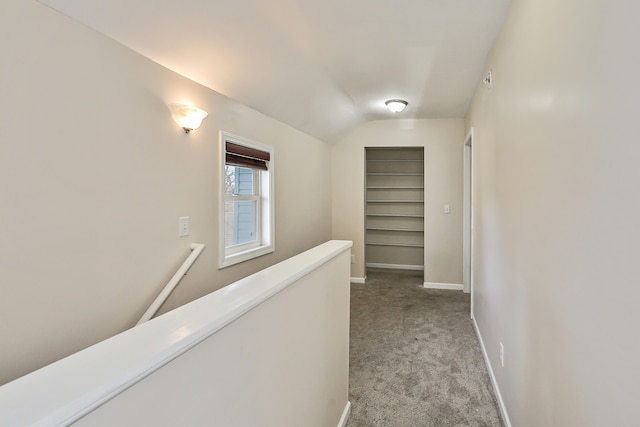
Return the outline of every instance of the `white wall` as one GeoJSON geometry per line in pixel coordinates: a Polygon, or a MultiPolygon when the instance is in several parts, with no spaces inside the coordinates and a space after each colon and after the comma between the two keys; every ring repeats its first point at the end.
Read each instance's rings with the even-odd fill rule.
{"type": "Polygon", "coordinates": [[[352,250],[356,257],[356,262],[352,267],[352,277],[365,277],[365,262],[364,228],[365,210],[364,201],[365,147],[415,146],[424,147],[425,171],[425,281],[432,282],[462,284],[462,178],[464,131],[464,119],[418,119],[375,121],[362,125],[332,146],[332,220],[333,238],[350,240],[354,242],[352,250]],[[444,204],[451,205],[451,214],[443,214],[444,204]]]}
{"type": "Polygon", "coordinates": [[[490,92],[480,83],[466,125],[474,128],[474,312],[513,426],[636,426],[640,417],[639,395],[640,369],[638,266],[640,154],[637,132],[637,116],[640,111],[640,52],[638,48],[640,3],[623,0],[569,0],[565,1],[515,0],[486,69],[493,69],[494,82],[490,92]],[[505,347],[505,366],[501,369],[498,354],[500,340],[505,347]]]}
{"type": "Polygon", "coordinates": [[[0,242],[0,344],[0,384],[132,326],[189,253],[191,242],[203,242],[208,246],[164,309],[172,308],[325,241],[330,238],[330,147],[319,141],[169,71],[92,30],[34,1],[6,0],[0,4],[0,51],[3,59],[0,80],[0,242]],[[218,224],[218,134],[221,129],[276,147],[276,253],[221,270],[217,270],[218,224]],[[210,112],[202,127],[186,136],[173,121],[166,104],[186,100],[210,112]],[[178,216],[191,217],[191,237],[177,238],[178,216]],[[315,160],[302,165],[294,161],[301,157],[315,160]]]}
{"type": "MultiPolygon", "coordinates": [[[[349,247],[342,242],[328,242],[329,248],[342,245],[342,252],[302,277],[223,328],[195,347],[120,394],[79,421],[74,425],[91,427],[120,425],[189,426],[209,425],[243,427],[266,426],[299,427],[336,427],[348,402],[349,354],[349,262],[350,256],[349,247]]],[[[292,267],[309,268],[300,262],[276,271],[244,280],[240,285],[251,285],[257,292],[270,288],[274,277],[284,277],[283,272],[289,270],[299,275],[292,267]]],[[[233,307],[243,298],[229,294],[228,304],[233,307]]],[[[182,320],[176,316],[174,322],[188,325],[189,314],[185,313],[182,320]]],[[[319,246],[308,252],[330,250],[319,246]]]]}

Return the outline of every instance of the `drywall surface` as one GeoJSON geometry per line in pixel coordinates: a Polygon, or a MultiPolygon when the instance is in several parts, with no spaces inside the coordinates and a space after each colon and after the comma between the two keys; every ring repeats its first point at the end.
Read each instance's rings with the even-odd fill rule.
{"type": "MultiPolygon", "coordinates": [[[[321,254],[342,245],[342,251],[210,336],[205,340],[113,398],[77,422],[76,426],[152,425],[157,426],[234,426],[337,427],[348,399],[349,355],[349,251],[343,242],[328,242],[325,248],[316,248],[311,251],[321,254]]],[[[279,277],[287,277],[298,268],[309,268],[302,260],[293,265],[287,261],[287,268],[272,272],[259,272],[257,278],[250,277],[236,285],[254,293],[277,286],[279,277]]],[[[250,297],[250,292],[234,292],[225,302],[232,308],[250,297]]],[[[215,293],[192,305],[204,306],[207,301],[214,301],[215,293]]],[[[187,331],[191,305],[183,311],[187,331]]]]}
{"type": "Polygon", "coordinates": [[[6,0],[0,6],[0,51],[3,57],[0,91],[0,218],[3,224],[0,234],[0,339],[2,343],[0,384],[131,327],[188,255],[191,242],[206,243],[204,252],[163,309],[173,308],[330,239],[330,149],[326,144],[175,74],[94,31],[34,1],[6,0]],[[218,271],[218,134],[223,130],[275,147],[276,249],[274,253],[218,271]],[[210,112],[201,127],[187,136],[172,119],[166,104],[187,101],[210,112]],[[190,216],[191,236],[178,239],[178,217],[190,216]],[[294,162],[303,157],[312,161],[294,162]]]}
{"type": "Polygon", "coordinates": [[[424,147],[425,191],[425,233],[425,282],[462,284],[462,216],[464,119],[418,119],[373,121],[361,126],[332,146],[332,222],[333,238],[353,241],[352,253],[357,257],[352,269],[352,277],[365,277],[365,271],[365,193],[365,147],[417,146],[424,147]],[[451,214],[445,214],[442,209],[446,203],[451,206],[451,214]]]}
{"type": "Polygon", "coordinates": [[[626,1],[569,0],[564,2],[515,0],[487,65],[494,77],[491,90],[479,83],[466,126],[474,128],[473,155],[473,261],[474,311],[512,426],[636,426],[640,417],[638,398],[640,343],[638,337],[640,287],[637,273],[640,207],[638,184],[640,180],[640,151],[637,134],[637,116],[640,109],[640,52],[638,48],[640,3],[626,1]],[[499,342],[504,343],[504,369],[499,364],[499,342]]]}

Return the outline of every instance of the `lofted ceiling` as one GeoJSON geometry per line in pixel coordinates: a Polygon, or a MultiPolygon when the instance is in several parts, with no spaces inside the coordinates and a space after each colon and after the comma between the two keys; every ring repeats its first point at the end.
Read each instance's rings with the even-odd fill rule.
{"type": "Polygon", "coordinates": [[[510,0],[158,0],[120,0],[98,1],[74,0],[39,0],[55,9],[101,32],[158,63],[197,82],[326,142],[332,142],[351,129],[365,121],[394,118],[423,118],[464,117],[483,69],[484,63],[504,19],[510,0]],[[403,113],[393,114],[385,108],[384,101],[391,98],[406,99],[410,104],[403,113]]]}

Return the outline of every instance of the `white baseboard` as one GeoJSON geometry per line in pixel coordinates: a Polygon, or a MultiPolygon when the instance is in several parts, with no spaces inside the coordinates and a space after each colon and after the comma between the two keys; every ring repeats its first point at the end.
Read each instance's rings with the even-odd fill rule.
{"type": "Polygon", "coordinates": [[[365,284],[366,279],[366,275],[364,278],[355,277],[351,277],[350,280],[351,283],[361,284],[365,284]]]}
{"type": "Polygon", "coordinates": [[[506,427],[512,427],[506,408],[491,365],[483,340],[482,336],[480,332],[475,318],[472,318],[473,325],[480,344],[483,356],[492,384],[496,397],[503,421],[506,427]]]}
{"type": "Polygon", "coordinates": [[[424,282],[423,286],[424,288],[433,289],[454,290],[458,290],[462,291],[464,287],[462,284],[437,283],[435,282],[424,282]]]}
{"type": "Polygon", "coordinates": [[[390,269],[411,270],[420,271],[424,271],[424,266],[418,265],[407,265],[395,264],[373,263],[367,263],[365,267],[375,268],[390,269]]]}
{"type": "Polygon", "coordinates": [[[344,410],[340,419],[337,427],[345,427],[349,418],[351,410],[351,402],[347,400],[344,410]]]}

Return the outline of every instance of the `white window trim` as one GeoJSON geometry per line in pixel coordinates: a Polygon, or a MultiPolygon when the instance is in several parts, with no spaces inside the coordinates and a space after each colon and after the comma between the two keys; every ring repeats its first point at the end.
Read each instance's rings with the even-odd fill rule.
{"type": "Polygon", "coordinates": [[[275,223],[274,208],[275,204],[274,177],[274,151],[273,147],[258,143],[245,138],[221,131],[219,141],[219,162],[218,177],[220,181],[218,203],[219,227],[219,269],[234,265],[275,251],[275,223]],[[260,171],[259,184],[261,188],[261,197],[258,229],[260,234],[260,244],[238,252],[228,251],[225,245],[225,184],[223,179],[226,161],[225,148],[227,141],[270,153],[269,171],[260,171]]]}

